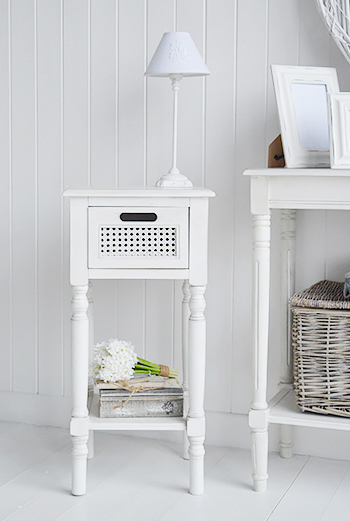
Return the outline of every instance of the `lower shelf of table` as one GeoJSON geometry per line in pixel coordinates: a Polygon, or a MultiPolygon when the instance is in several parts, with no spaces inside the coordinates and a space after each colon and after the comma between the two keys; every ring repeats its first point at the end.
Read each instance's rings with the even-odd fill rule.
{"type": "Polygon", "coordinates": [[[350,431],[350,418],[344,418],[340,417],[300,411],[297,407],[294,392],[291,388],[287,387],[278,392],[269,403],[269,410],[270,408],[268,419],[269,423],[309,427],[322,428],[338,430],[350,431]]]}
{"type": "Polygon", "coordinates": [[[166,417],[144,418],[100,418],[98,414],[98,395],[95,393],[92,403],[89,416],[89,430],[139,430],[156,431],[160,430],[165,431],[182,431],[186,430],[186,419],[182,417],[166,417]]]}

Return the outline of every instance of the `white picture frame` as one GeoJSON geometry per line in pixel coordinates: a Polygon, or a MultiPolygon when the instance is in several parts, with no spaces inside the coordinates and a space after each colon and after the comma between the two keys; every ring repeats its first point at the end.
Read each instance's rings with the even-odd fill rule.
{"type": "Polygon", "coordinates": [[[338,169],[342,169],[350,168],[350,93],[328,93],[329,127],[330,125],[330,162],[331,168],[338,169]]]}
{"type": "Polygon", "coordinates": [[[330,167],[330,143],[327,94],[330,92],[339,93],[339,87],[336,68],[271,65],[277,103],[286,168],[325,167],[330,167]]]}

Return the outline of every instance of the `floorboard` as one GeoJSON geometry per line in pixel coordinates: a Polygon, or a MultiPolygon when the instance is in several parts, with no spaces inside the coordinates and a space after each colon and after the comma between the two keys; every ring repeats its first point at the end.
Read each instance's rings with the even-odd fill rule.
{"type": "MultiPolygon", "coordinates": [[[[154,480],[139,493],[133,500],[114,516],[109,521],[135,521],[142,511],[142,521],[152,521],[162,519],[183,497],[188,496],[189,476],[189,462],[179,457],[175,464],[165,471],[157,475],[154,480]]],[[[229,448],[208,447],[206,451],[205,466],[205,471],[206,475],[228,452],[229,448]]]]}
{"type": "Polygon", "coordinates": [[[206,476],[205,485],[205,494],[200,497],[193,497],[187,494],[170,512],[161,519],[165,521],[173,521],[181,519],[208,521],[216,519],[222,520],[227,519],[238,521],[261,521],[267,519],[277,503],[303,467],[307,461],[306,457],[296,456],[289,460],[284,460],[275,454],[270,455],[270,464],[271,476],[268,491],[263,494],[256,493],[252,490],[251,475],[251,460],[249,451],[231,449],[206,476]]]}
{"type": "Polygon", "coordinates": [[[198,497],[188,494],[189,474],[189,462],[181,458],[181,443],[144,437],[130,436],[126,433],[95,432],[95,457],[88,462],[87,494],[77,498],[70,494],[71,466],[71,446],[68,430],[46,427],[39,427],[1,422],[0,430],[0,521],[125,521],[212,521],[216,520],[245,521],[347,521],[350,517],[350,462],[325,459],[297,455],[288,460],[280,458],[278,454],[269,454],[269,481],[267,493],[256,494],[252,488],[250,451],[230,448],[207,446],[205,462],[205,495],[198,497]]]}
{"type": "Polygon", "coordinates": [[[350,493],[349,495],[350,487],[350,468],[348,468],[345,474],[338,487],[334,493],[321,518],[321,521],[348,521],[350,517],[350,493]]]}
{"type": "Polygon", "coordinates": [[[296,479],[287,491],[282,500],[277,506],[268,521],[275,521],[283,519],[283,521],[296,521],[317,521],[321,519],[334,494],[344,477],[350,462],[336,461],[311,457],[296,479]]]}

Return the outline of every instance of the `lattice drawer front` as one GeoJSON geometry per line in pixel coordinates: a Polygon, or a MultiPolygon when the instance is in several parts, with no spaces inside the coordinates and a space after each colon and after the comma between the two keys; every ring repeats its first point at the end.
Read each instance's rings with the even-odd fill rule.
{"type": "Polygon", "coordinates": [[[157,226],[120,226],[116,227],[106,226],[99,226],[99,257],[177,257],[177,240],[178,230],[176,226],[171,227],[157,226]]]}
{"type": "Polygon", "coordinates": [[[159,269],[188,268],[189,222],[189,207],[146,207],[136,206],[134,207],[89,207],[89,249],[88,268],[93,269],[127,269],[131,268],[140,269],[159,269]]]}

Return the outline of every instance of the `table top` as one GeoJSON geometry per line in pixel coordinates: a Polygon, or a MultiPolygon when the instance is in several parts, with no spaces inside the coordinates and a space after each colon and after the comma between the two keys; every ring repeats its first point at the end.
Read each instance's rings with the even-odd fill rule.
{"type": "Polygon", "coordinates": [[[250,176],[268,176],[274,177],[278,176],[289,177],[315,177],[319,176],[324,177],[350,177],[350,169],[342,169],[320,168],[261,168],[257,169],[248,169],[243,172],[243,175],[250,176]]]}
{"type": "Polygon", "coordinates": [[[250,205],[252,214],[269,214],[271,209],[331,209],[350,210],[350,169],[336,170],[328,168],[302,168],[298,169],[276,168],[267,168],[263,169],[247,170],[243,174],[250,177],[250,205]]]}
{"type": "Polygon", "coordinates": [[[206,188],[198,187],[172,188],[144,186],[142,187],[137,187],[117,188],[113,190],[100,190],[92,189],[80,190],[68,189],[64,191],[63,196],[68,197],[109,197],[122,197],[129,198],[141,197],[148,198],[152,197],[161,198],[184,198],[211,197],[215,197],[215,193],[211,190],[206,188]]]}

